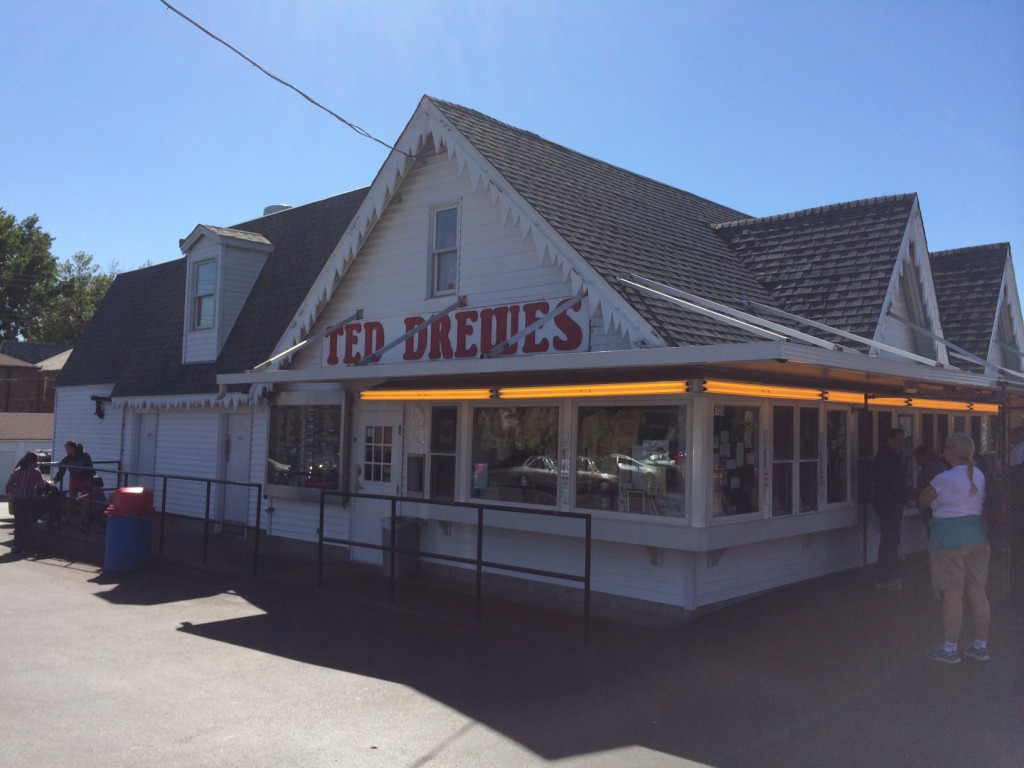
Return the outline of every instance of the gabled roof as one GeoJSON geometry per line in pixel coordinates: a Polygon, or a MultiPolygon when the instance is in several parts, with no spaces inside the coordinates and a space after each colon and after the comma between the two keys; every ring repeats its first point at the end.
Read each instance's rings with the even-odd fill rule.
{"type": "Polygon", "coordinates": [[[31,364],[37,364],[60,353],[70,350],[70,345],[24,342],[6,340],[0,342],[0,353],[31,364]]]}
{"type": "Polygon", "coordinates": [[[367,189],[360,189],[235,225],[231,230],[247,232],[275,245],[235,323],[216,363],[182,364],[182,345],[186,258],[118,275],[57,380],[60,386],[114,384],[113,397],[137,397],[217,393],[215,377],[218,372],[245,370],[269,357],[300,302],[349,223],[367,189]]]}
{"type": "MultiPolygon", "coordinates": [[[[946,338],[981,359],[988,359],[998,310],[1001,304],[1000,296],[1009,253],[1009,243],[999,243],[930,253],[930,262],[933,281],[940,305],[942,326],[946,338]]],[[[966,362],[957,362],[967,370],[980,370],[979,366],[966,362]]]]}
{"type": "Polygon", "coordinates": [[[431,98],[431,102],[515,190],[614,289],[623,296],[665,342],[675,346],[749,341],[756,337],[620,285],[617,279],[627,273],[669,282],[674,286],[736,307],[745,298],[769,302],[770,296],[756,283],[738,258],[711,230],[711,224],[743,218],[746,214],[576,152],[462,106],[431,98]]]}
{"type": "Polygon", "coordinates": [[[774,216],[741,220],[714,225],[715,232],[737,255],[753,276],[770,294],[773,305],[788,312],[868,338],[874,337],[899,252],[917,198],[913,193],[831,205],[774,216]]]}

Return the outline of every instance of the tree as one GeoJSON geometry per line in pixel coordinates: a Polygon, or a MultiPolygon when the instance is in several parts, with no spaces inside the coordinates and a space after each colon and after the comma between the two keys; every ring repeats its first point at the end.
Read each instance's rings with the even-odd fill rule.
{"type": "Polygon", "coordinates": [[[49,293],[49,300],[35,322],[27,325],[24,335],[29,340],[50,343],[75,345],[118,272],[115,265],[107,272],[102,272],[89,254],[79,251],[74,254],[70,261],[59,263],[55,283],[49,293]]]}
{"type": "Polygon", "coordinates": [[[38,227],[38,217],[34,215],[25,218],[19,224],[14,216],[0,208],[0,340],[14,340],[26,335],[24,330],[39,318],[44,311],[57,275],[57,262],[50,250],[53,238],[38,227]]]}

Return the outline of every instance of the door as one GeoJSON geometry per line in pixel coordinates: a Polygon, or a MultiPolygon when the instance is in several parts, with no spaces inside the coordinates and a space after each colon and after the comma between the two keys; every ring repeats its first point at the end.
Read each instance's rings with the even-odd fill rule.
{"type": "MultiPolygon", "coordinates": [[[[226,425],[224,441],[224,463],[223,480],[246,483],[250,482],[250,458],[251,414],[228,414],[225,421],[226,425]]],[[[250,497],[256,491],[248,486],[224,485],[220,497],[219,518],[225,523],[246,524],[249,516],[250,497]]]]}
{"type": "MultiPolygon", "coordinates": [[[[360,409],[356,418],[353,439],[353,490],[358,493],[394,496],[401,494],[402,440],[401,435],[402,405],[360,409]]],[[[382,519],[390,517],[391,507],[390,501],[356,498],[352,502],[350,540],[380,545],[382,541],[382,519]]],[[[382,564],[382,551],[353,546],[352,559],[358,562],[382,564]]]]}
{"type": "Polygon", "coordinates": [[[158,510],[161,506],[159,495],[162,491],[162,485],[153,474],[156,470],[157,431],[158,419],[157,413],[144,413],[136,415],[135,428],[135,446],[133,468],[140,474],[134,475],[127,475],[125,480],[127,486],[142,486],[154,490],[154,502],[158,510]]]}

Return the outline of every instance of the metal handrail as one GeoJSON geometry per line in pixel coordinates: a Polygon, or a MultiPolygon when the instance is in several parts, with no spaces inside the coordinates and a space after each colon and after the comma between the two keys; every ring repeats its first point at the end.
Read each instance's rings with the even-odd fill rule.
{"type": "MultiPolygon", "coordinates": [[[[94,461],[93,466],[104,464],[116,464],[116,488],[122,487],[122,477],[125,481],[131,476],[152,478],[161,480],[159,520],[158,553],[164,554],[166,531],[166,518],[171,517],[194,520],[200,519],[196,516],[167,511],[168,483],[171,480],[205,484],[205,501],[203,517],[202,558],[203,565],[207,564],[210,533],[212,492],[213,485],[245,487],[256,490],[256,522],[251,526],[247,522],[215,521],[254,532],[253,573],[258,574],[262,524],[263,483],[222,480],[192,476],[169,475],[137,470],[123,470],[119,461],[94,461]]],[[[108,472],[112,470],[100,470],[108,472]]]]}
{"type": "Polygon", "coordinates": [[[482,615],[483,568],[550,577],[583,584],[584,643],[589,642],[591,593],[592,517],[589,513],[534,509],[487,504],[349,492],[322,490],[320,496],[318,539],[318,588],[323,586],[324,545],[328,543],[383,551],[390,554],[390,599],[394,603],[396,586],[396,555],[411,554],[432,559],[474,565],[476,578],[476,621],[480,622],[482,615]],[[482,559],[485,527],[484,518],[485,511],[581,520],[584,524],[584,553],[583,574],[547,570],[482,559]],[[476,510],[477,535],[476,558],[470,558],[442,553],[402,549],[397,546],[397,506],[399,502],[406,502],[476,510]],[[370,542],[325,536],[327,497],[374,499],[390,502],[390,539],[387,545],[370,542]]]}

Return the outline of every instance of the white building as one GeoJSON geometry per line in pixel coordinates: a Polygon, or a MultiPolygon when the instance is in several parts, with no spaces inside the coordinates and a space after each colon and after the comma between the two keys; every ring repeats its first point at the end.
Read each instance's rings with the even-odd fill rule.
{"type": "MultiPolygon", "coordinates": [[[[593,542],[591,576],[594,592],[689,610],[866,563],[878,548],[875,516],[866,512],[865,467],[888,428],[903,427],[913,444],[940,445],[950,431],[970,431],[985,452],[995,452],[1024,390],[1021,311],[1008,243],[931,255],[916,194],[882,197],[757,219],[582,155],[463,107],[425,97],[370,187],[226,228],[201,224],[181,242],[183,259],[119,276],[58,380],[56,439],[78,438],[95,458],[116,458],[131,470],[262,483],[275,511],[261,522],[275,535],[313,542],[318,537],[320,490],[400,497],[400,514],[421,518],[421,550],[471,560],[478,551],[475,504],[591,515],[593,542]]],[[[523,580],[564,583],[531,571],[582,572],[581,520],[506,513],[487,516],[485,560],[520,567],[523,580]]],[[[378,543],[389,500],[330,497],[324,532],[329,539],[378,543]]],[[[236,489],[217,493],[217,517],[255,524],[255,494],[236,489]]],[[[175,495],[176,513],[202,514],[199,491],[175,495]]],[[[908,550],[924,546],[924,527],[908,516],[904,539],[908,550]]],[[[380,563],[381,552],[354,546],[352,559],[380,563]]]]}

